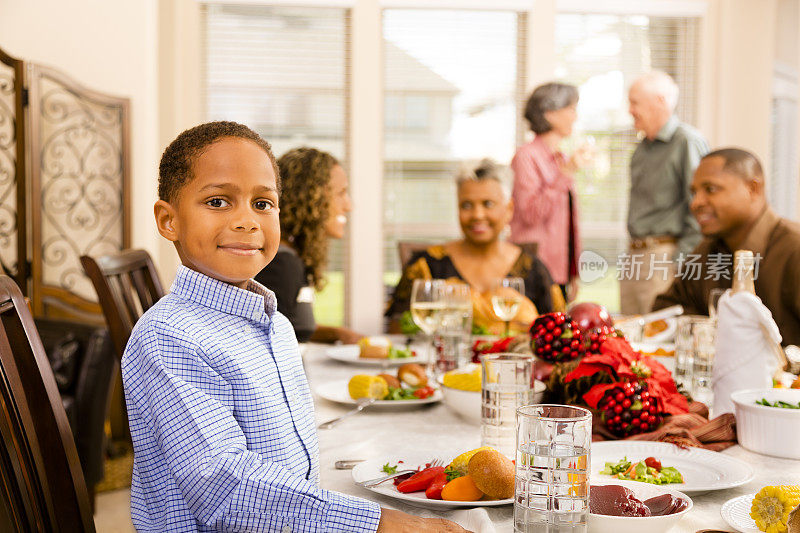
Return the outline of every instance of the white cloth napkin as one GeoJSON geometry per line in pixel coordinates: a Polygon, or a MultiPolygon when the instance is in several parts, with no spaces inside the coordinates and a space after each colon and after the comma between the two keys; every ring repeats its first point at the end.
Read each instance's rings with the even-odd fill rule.
{"type": "Polygon", "coordinates": [[[733,293],[729,289],[720,298],[717,309],[717,323],[716,346],[712,375],[712,386],[714,394],[713,416],[734,411],[734,405],[730,398],[731,393],[737,390],[753,388],[771,388],[772,378],[778,367],[778,362],[774,354],[774,343],[780,343],[781,336],[770,311],[757,296],[746,292],[733,293]]]}

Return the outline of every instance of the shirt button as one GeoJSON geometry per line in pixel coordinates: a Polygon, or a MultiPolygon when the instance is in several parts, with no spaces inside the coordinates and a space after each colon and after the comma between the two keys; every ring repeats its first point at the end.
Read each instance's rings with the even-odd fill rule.
{"type": "Polygon", "coordinates": [[[291,527],[287,525],[288,526],[284,526],[281,530],[281,533],[291,533],[291,527]]]}
{"type": "Polygon", "coordinates": [[[252,332],[252,327],[248,325],[245,325],[242,329],[243,334],[246,335],[250,335],[252,332]]]}

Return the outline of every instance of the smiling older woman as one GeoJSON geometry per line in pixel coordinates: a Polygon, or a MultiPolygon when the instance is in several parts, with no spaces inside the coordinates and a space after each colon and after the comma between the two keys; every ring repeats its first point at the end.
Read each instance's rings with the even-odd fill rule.
{"type": "Polygon", "coordinates": [[[526,331],[538,314],[564,308],[564,303],[557,286],[554,292],[552,279],[543,262],[522,247],[502,240],[501,234],[511,219],[514,208],[503,189],[498,166],[490,160],[484,159],[476,167],[463,169],[457,176],[458,214],[463,238],[440,245],[435,245],[413,255],[404,270],[388,306],[386,316],[396,320],[409,309],[411,289],[414,279],[452,279],[466,282],[472,287],[473,321],[478,330],[486,333],[501,334],[505,325],[492,312],[490,291],[495,280],[509,276],[522,277],[525,283],[525,300],[510,325],[517,332],[526,331]]]}

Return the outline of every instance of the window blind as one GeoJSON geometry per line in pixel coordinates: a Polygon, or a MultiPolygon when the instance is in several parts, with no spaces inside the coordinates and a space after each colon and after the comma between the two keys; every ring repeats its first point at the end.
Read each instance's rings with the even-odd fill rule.
{"type": "MultiPolygon", "coordinates": [[[[271,143],[276,157],[295,147],[308,146],[330,152],[347,168],[348,153],[349,59],[349,10],[341,8],[247,5],[211,2],[203,6],[204,47],[204,97],[207,120],[232,120],[247,124],[271,143]]],[[[318,322],[330,325],[341,325],[344,315],[345,242],[333,240],[331,244],[328,268],[328,287],[316,298],[315,313],[318,322]]]]}
{"type": "Polygon", "coordinates": [[[394,284],[401,270],[396,246],[399,240],[439,242],[459,237],[454,173],[463,161],[490,157],[507,166],[515,152],[516,140],[520,78],[525,74],[519,71],[517,56],[519,41],[524,38],[521,15],[513,11],[493,11],[414,9],[385,9],[383,13],[385,117],[384,190],[384,261],[387,283],[394,284]]]}

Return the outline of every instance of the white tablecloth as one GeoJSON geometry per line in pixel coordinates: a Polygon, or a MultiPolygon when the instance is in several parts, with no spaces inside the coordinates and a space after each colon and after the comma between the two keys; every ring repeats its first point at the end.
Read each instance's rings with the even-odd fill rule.
{"type": "MultiPolygon", "coordinates": [[[[513,531],[513,506],[489,508],[468,513],[452,511],[441,513],[406,505],[401,501],[380,496],[353,483],[350,470],[335,470],[334,463],[338,460],[363,459],[379,459],[397,451],[427,449],[460,452],[480,446],[479,427],[467,423],[442,403],[411,410],[382,410],[370,408],[328,430],[319,430],[321,482],[323,488],[350,494],[378,501],[381,505],[424,516],[443,516],[457,521],[465,525],[478,523],[488,515],[497,533],[513,531]]],[[[693,532],[709,528],[732,530],[721,518],[720,509],[724,502],[740,495],[757,492],[764,485],[785,484],[800,484],[800,461],[774,458],[750,452],[738,445],[723,451],[750,464],[755,468],[755,479],[744,486],[692,496],[694,507],[672,532],[693,532]]],[[[328,358],[325,354],[326,346],[315,344],[304,345],[304,360],[311,387],[335,379],[347,379],[357,373],[379,373],[379,369],[346,364],[328,358]]],[[[318,423],[340,415],[348,410],[348,406],[333,403],[315,396],[316,419],[318,423]]],[[[481,527],[480,533],[493,531],[491,527],[481,527]]],[[[786,446],[798,446],[797,442],[786,446]]]]}

